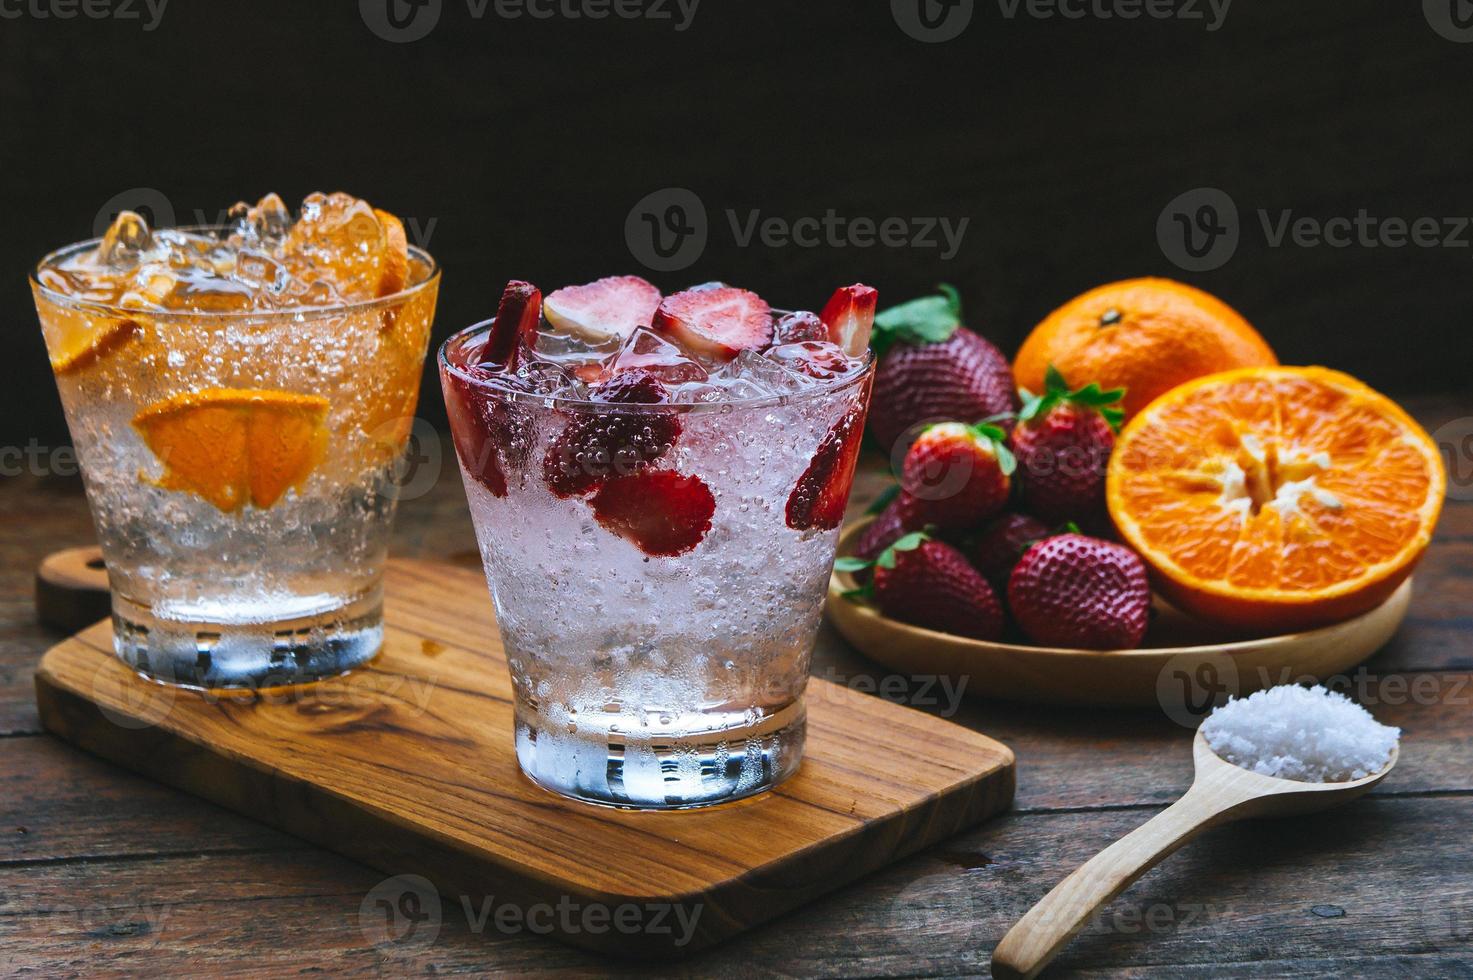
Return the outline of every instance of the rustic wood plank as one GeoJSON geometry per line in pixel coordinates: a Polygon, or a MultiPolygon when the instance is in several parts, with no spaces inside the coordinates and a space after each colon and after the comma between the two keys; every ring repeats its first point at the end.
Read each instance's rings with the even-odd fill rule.
{"type": "Polygon", "coordinates": [[[707,909],[688,950],[649,936],[572,932],[567,938],[626,952],[682,953],[713,942],[969,826],[1007,806],[1012,797],[1012,754],[1000,744],[967,729],[818,680],[813,683],[804,766],[777,790],[736,804],[676,815],[635,813],[570,803],[537,788],[520,775],[511,738],[511,690],[483,579],[477,571],[408,561],[391,564],[386,580],[386,631],[384,653],[362,671],[278,697],[208,697],[140,684],[111,654],[111,625],[102,622],[49,651],[36,678],[42,718],[47,728],[81,747],[393,873],[414,871],[458,889],[496,888],[530,903],[568,895],[586,903],[674,902],[707,909]]]}
{"type": "MultiPolygon", "coordinates": [[[[206,960],[213,969],[284,975],[303,970],[414,973],[453,971],[681,976],[763,975],[928,976],[984,975],[992,947],[1015,918],[1059,879],[1105,844],[1147,820],[1153,807],[1083,813],[1010,815],[865,879],[812,905],[674,967],[619,963],[546,942],[528,932],[466,918],[460,895],[445,895],[439,932],[375,946],[358,913],[382,876],[320,851],[0,866],[0,954],[11,967],[47,975],[84,969],[139,967],[173,974],[206,960]]],[[[1177,854],[1115,901],[1077,938],[1050,976],[1234,976],[1252,975],[1462,976],[1473,953],[1473,862],[1462,832],[1473,818],[1473,797],[1362,800],[1320,818],[1254,822],[1215,830],[1177,854]]],[[[469,895],[474,914],[487,896],[469,895]]]]}

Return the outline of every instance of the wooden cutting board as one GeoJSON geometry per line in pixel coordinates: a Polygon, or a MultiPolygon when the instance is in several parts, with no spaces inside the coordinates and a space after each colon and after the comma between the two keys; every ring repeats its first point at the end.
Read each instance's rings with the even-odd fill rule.
{"type": "Polygon", "coordinates": [[[110,624],[97,623],[47,652],[35,678],[44,727],[83,749],[361,861],[392,876],[364,900],[361,925],[393,943],[463,906],[597,950],[644,956],[680,956],[696,951],[966,828],[1010,806],[1014,790],[1014,758],[1008,747],[966,728],[817,678],[809,684],[807,752],[800,771],[772,793],[708,809],[665,813],[628,812],[570,802],[540,789],[520,774],[514,752],[510,683],[484,580],[478,572],[430,563],[393,561],[386,576],[386,648],[370,667],[345,677],[290,691],[231,697],[179,692],[141,681],[113,657],[110,624]]]}

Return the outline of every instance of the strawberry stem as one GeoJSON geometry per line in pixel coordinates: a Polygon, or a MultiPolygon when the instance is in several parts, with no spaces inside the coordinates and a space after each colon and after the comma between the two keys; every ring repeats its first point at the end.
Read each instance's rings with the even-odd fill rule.
{"type": "Polygon", "coordinates": [[[1019,390],[1024,405],[1018,415],[1018,420],[1023,423],[1045,415],[1053,408],[1064,403],[1072,403],[1093,409],[1103,417],[1114,431],[1118,431],[1124,419],[1124,412],[1119,403],[1126,393],[1124,388],[1102,390],[1098,383],[1093,381],[1080,388],[1072,390],[1056,367],[1050,364],[1046,370],[1045,391],[1041,396],[1024,389],[1019,390]]]}
{"type": "Polygon", "coordinates": [[[961,325],[961,303],[957,290],[949,284],[938,284],[939,294],[918,298],[880,312],[875,316],[870,345],[878,358],[897,342],[915,345],[945,342],[961,325]]]}

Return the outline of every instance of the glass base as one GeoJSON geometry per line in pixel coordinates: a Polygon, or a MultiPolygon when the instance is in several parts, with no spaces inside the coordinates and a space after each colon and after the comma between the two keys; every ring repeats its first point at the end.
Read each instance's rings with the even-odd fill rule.
{"type": "Polygon", "coordinates": [[[207,622],[162,617],[115,592],[113,596],[114,649],[119,659],[143,676],[160,683],[201,690],[258,690],[303,684],[341,675],[374,659],[383,644],[382,588],[376,587],[343,605],[286,620],[262,622],[207,622]]]}
{"type": "Polygon", "coordinates": [[[770,790],[797,770],[802,758],[806,729],[806,711],[800,699],[777,711],[764,713],[759,724],[750,725],[751,711],[740,716],[746,725],[713,730],[661,733],[634,738],[606,726],[592,729],[581,715],[577,729],[570,732],[567,722],[557,725],[519,701],[516,711],[516,748],[523,773],[543,788],[578,801],[627,809],[683,809],[729,802],[770,790]]]}

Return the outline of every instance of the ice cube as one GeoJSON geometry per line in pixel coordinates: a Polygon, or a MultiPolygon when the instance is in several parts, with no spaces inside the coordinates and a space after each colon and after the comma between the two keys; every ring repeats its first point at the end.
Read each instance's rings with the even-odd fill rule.
{"type": "Polygon", "coordinates": [[[102,264],[116,271],[123,271],[137,267],[144,253],[153,245],[152,235],[145,219],[135,212],[125,210],[120,212],[103,237],[98,247],[98,257],[102,264]]]}
{"type": "Polygon", "coordinates": [[[599,343],[590,343],[578,336],[545,331],[540,331],[533,346],[538,354],[545,359],[571,367],[579,367],[593,363],[600,364],[621,351],[623,343],[621,338],[615,337],[599,343]]]}
{"type": "Polygon", "coordinates": [[[792,370],[754,350],[744,349],[731,361],[722,367],[720,375],[731,382],[746,381],[760,390],[762,395],[785,394],[794,393],[811,385],[813,380],[804,375],[792,370]]]}
{"type": "Polygon", "coordinates": [[[514,374],[518,387],[543,396],[576,400],[587,400],[589,396],[588,386],[572,371],[562,364],[534,352],[520,359],[514,374]]]}
{"type": "Polygon", "coordinates": [[[653,373],[669,386],[708,380],[708,371],[679,348],[648,329],[639,328],[628,338],[614,360],[612,368],[613,373],[639,369],[653,373]]]}
{"type": "Polygon", "coordinates": [[[680,404],[712,403],[727,400],[728,396],[727,390],[719,385],[713,384],[708,381],[697,381],[678,385],[671,390],[671,401],[680,404]]]}

